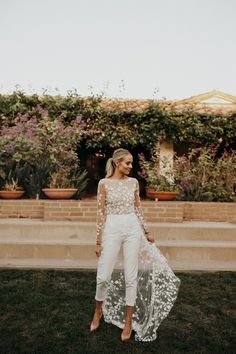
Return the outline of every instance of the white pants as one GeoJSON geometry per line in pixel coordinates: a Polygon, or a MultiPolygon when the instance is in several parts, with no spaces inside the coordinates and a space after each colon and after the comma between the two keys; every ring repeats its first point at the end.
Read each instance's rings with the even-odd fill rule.
{"type": "Polygon", "coordinates": [[[103,249],[98,261],[97,278],[97,283],[95,299],[99,301],[105,301],[107,289],[107,284],[111,278],[112,273],[121,247],[123,244],[124,269],[126,292],[126,305],[134,306],[135,304],[137,289],[138,263],[138,258],[142,229],[137,216],[134,212],[129,214],[108,214],[106,220],[103,232],[103,241],[102,243],[103,249]]]}

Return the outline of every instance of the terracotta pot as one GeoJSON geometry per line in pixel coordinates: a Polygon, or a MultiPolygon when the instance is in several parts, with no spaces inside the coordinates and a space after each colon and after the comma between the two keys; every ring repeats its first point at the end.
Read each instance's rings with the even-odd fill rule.
{"type": "Polygon", "coordinates": [[[47,189],[42,189],[42,190],[47,197],[51,199],[70,199],[77,191],[77,189],[75,188],[45,188],[47,189]]]}
{"type": "Polygon", "coordinates": [[[174,200],[179,193],[178,191],[174,192],[168,191],[155,191],[149,188],[146,188],[146,196],[152,199],[163,200],[167,201],[170,200],[174,200]]]}
{"type": "Polygon", "coordinates": [[[4,199],[18,199],[22,197],[24,193],[25,192],[20,190],[16,191],[9,191],[1,190],[0,193],[0,197],[4,199]]]}

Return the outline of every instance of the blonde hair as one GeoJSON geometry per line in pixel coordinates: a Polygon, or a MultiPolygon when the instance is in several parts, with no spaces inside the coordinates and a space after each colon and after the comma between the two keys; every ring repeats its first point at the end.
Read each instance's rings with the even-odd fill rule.
{"type": "Polygon", "coordinates": [[[110,177],[114,174],[116,166],[115,161],[121,160],[126,156],[132,154],[126,149],[120,148],[118,149],[117,149],[113,152],[113,156],[107,160],[106,167],[106,178],[110,177]]]}

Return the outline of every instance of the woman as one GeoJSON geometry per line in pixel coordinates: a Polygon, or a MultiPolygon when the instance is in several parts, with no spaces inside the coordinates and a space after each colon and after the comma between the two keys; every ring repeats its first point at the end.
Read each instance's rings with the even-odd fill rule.
{"type": "Polygon", "coordinates": [[[95,252],[98,258],[97,281],[95,298],[96,302],[94,316],[90,326],[90,331],[96,330],[99,326],[100,320],[103,314],[105,322],[114,324],[123,330],[121,336],[122,341],[128,341],[133,329],[136,333],[135,340],[142,341],[151,341],[156,339],[156,331],[162,321],[168,314],[176,300],[180,283],[180,279],[173,273],[166,260],[154,243],[154,238],[149,234],[140,203],[138,179],[128,176],[132,168],[133,158],[128,150],[120,148],[114,151],[113,157],[108,159],[106,166],[106,177],[99,181],[97,197],[97,239],[95,252]]]}

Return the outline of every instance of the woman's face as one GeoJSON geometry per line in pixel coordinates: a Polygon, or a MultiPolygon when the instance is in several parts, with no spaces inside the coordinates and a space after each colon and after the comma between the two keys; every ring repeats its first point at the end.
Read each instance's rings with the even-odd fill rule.
{"type": "Polygon", "coordinates": [[[116,163],[116,166],[119,172],[125,175],[128,175],[130,172],[132,168],[133,159],[132,155],[126,155],[124,158],[116,163]]]}

